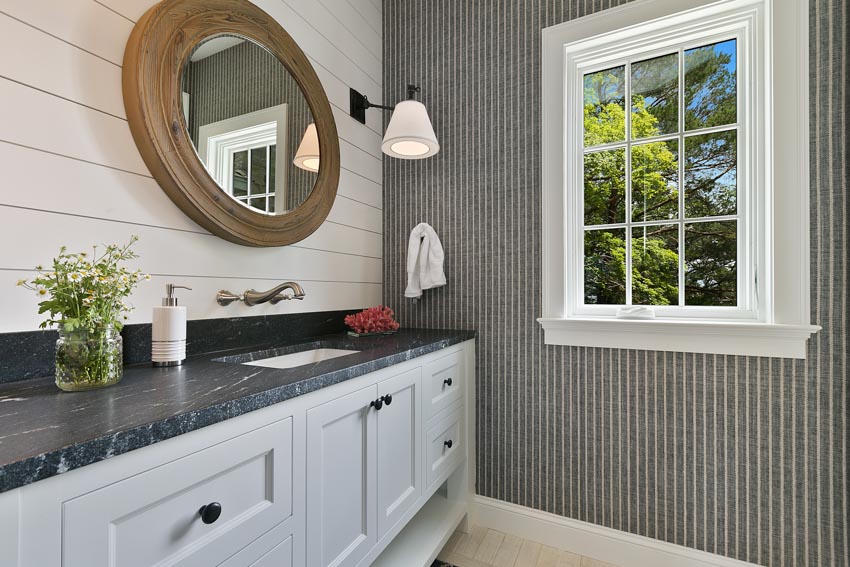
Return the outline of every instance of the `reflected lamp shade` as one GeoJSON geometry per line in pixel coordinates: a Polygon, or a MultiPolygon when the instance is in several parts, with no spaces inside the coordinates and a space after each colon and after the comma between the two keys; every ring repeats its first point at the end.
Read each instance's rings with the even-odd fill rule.
{"type": "Polygon", "coordinates": [[[315,123],[310,123],[306,129],[300,144],[293,160],[294,165],[302,169],[313,172],[318,172],[320,159],[319,148],[319,143],[315,123]]]}
{"type": "Polygon", "coordinates": [[[402,159],[422,159],[438,154],[440,147],[426,109],[422,103],[415,100],[406,100],[398,103],[395,107],[382,142],[382,151],[390,156],[402,159]]]}

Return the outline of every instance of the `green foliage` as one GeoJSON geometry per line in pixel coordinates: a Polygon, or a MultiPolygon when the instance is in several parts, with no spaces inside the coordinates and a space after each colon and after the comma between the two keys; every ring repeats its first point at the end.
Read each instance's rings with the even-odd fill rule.
{"type": "MultiPolygon", "coordinates": [[[[679,218],[679,149],[677,140],[631,145],[631,208],[633,221],[658,221],[659,225],[635,233],[632,245],[632,298],[635,305],[678,305],[679,225],[662,223],[679,218]]],[[[737,209],[737,136],[735,130],[685,137],[685,218],[700,218],[734,214],[737,209]]],[[[685,302],[690,305],[736,305],[737,243],[735,221],[687,224],[685,302]]],[[[735,123],[737,102],[735,70],[728,50],[707,46],[685,52],[685,130],[735,123]]],[[[639,140],[678,130],[678,70],[674,54],[633,64],[630,109],[631,139],[639,140]]],[[[587,226],[625,223],[626,219],[626,153],[623,148],[587,152],[584,157],[584,218],[587,226]]],[[[586,149],[626,140],[625,68],[619,67],[584,76],[584,140],[586,149]]],[[[585,301],[589,304],[625,304],[626,237],[624,229],[588,230],[585,235],[585,301]]]]}
{"type": "Polygon", "coordinates": [[[71,391],[88,389],[105,386],[119,381],[122,374],[122,342],[117,330],[110,329],[99,332],[76,331],[60,334],[60,339],[57,343],[55,363],[56,383],[62,389],[71,391]]]}
{"type": "Polygon", "coordinates": [[[586,302],[590,304],[602,304],[609,305],[624,304],[626,296],[625,277],[626,256],[625,251],[625,233],[622,228],[609,231],[589,231],[585,233],[585,294],[586,302]]]}
{"type": "Polygon", "coordinates": [[[678,305],[678,225],[661,225],[646,228],[646,237],[642,235],[643,229],[634,229],[632,241],[632,303],[638,305],[678,305]]]}
{"type": "Polygon", "coordinates": [[[731,221],[697,223],[686,225],[686,258],[696,258],[688,263],[688,269],[685,275],[685,302],[690,305],[708,305],[735,306],[737,302],[737,251],[735,247],[736,221],[731,221]]]}
{"type": "Polygon", "coordinates": [[[62,247],[59,254],[53,261],[52,270],[46,270],[41,266],[36,267],[39,275],[30,281],[19,280],[18,285],[36,292],[44,300],[39,303],[39,314],[50,314],[40,327],[57,326],[65,332],[84,331],[94,333],[107,329],[120,330],[130,306],[124,302],[141,280],[149,280],[150,276],[138,270],[130,271],[121,264],[138,256],[131,249],[139,237],[134,235],[126,245],[106,245],[103,253],[98,254],[98,246],[94,247],[91,255],[84,252],[68,253],[66,247],[62,247]]]}
{"type": "Polygon", "coordinates": [[[719,52],[710,46],[706,46],[686,51],[685,66],[686,75],[685,88],[685,126],[687,130],[736,123],[737,101],[736,76],[728,67],[732,59],[728,54],[719,52]]]}
{"type": "Polygon", "coordinates": [[[625,123],[625,112],[621,104],[616,102],[601,104],[586,103],[584,109],[585,139],[585,147],[590,147],[608,143],[624,141],[625,123]]]}

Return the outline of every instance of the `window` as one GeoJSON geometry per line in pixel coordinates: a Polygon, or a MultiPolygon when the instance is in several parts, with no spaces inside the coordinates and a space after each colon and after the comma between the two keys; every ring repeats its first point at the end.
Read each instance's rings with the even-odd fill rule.
{"type": "Polygon", "coordinates": [[[232,196],[238,202],[259,212],[273,214],[285,212],[287,183],[285,177],[287,173],[285,159],[286,151],[280,151],[280,145],[285,146],[287,141],[287,105],[284,104],[237,116],[198,127],[198,153],[210,173],[222,189],[232,196]]]}
{"type": "Polygon", "coordinates": [[[611,313],[610,306],[654,306],[652,313],[673,317],[735,317],[731,310],[752,310],[755,303],[755,271],[748,261],[741,262],[753,245],[747,234],[748,217],[742,209],[752,185],[738,183],[738,93],[737,38],[733,36],[707,42],[696,40],[667,48],[662,54],[635,54],[613,67],[583,70],[582,142],[581,183],[573,178],[572,189],[581,191],[583,218],[571,235],[583,249],[573,269],[582,273],[576,313],[611,313]]]}
{"type": "Polygon", "coordinates": [[[807,150],[807,96],[807,63],[806,12],[797,5],[766,0],[707,1],[643,0],[544,30],[543,72],[544,214],[544,313],[541,319],[547,343],[780,356],[804,356],[806,338],[816,330],[808,321],[807,150]],[[783,48],[772,42],[782,28],[783,48]],[[771,67],[780,52],[790,57],[771,67]],[[791,158],[785,163],[775,162],[780,154],[791,158]]]}
{"type": "Polygon", "coordinates": [[[272,213],[276,211],[275,204],[276,187],[275,183],[276,171],[276,144],[262,143],[253,145],[237,150],[229,149],[227,162],[228,168],[224,176],[225,182],[224,189],[234,197],[237,201],[260,211],[272,213]]]}

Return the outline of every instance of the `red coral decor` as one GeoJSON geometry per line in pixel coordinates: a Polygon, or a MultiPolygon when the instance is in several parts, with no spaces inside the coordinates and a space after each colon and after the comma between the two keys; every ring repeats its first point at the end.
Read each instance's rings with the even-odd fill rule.
{"type": "Polygon", "coordinates": [[[381,305],[366,309],[358,313],[352,314],[345,317],[344,323],[353,330],[349,333],[357,336],[371,334],[386,334],[396,332],[399,328],[399,323],[394,320],[394,311],[387,307],[381,305]]]}

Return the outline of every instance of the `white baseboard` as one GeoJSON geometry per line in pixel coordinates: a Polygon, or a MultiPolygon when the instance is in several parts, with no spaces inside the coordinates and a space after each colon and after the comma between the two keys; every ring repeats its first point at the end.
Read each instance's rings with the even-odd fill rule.
{"type": "Polygon", "coordinates": [[[472,518],[477,525],[510,534],[574,553],[625,567],[754,567],[755,564],[745,562],[573,519],[481,496],[474,496],[472,518]]]}

